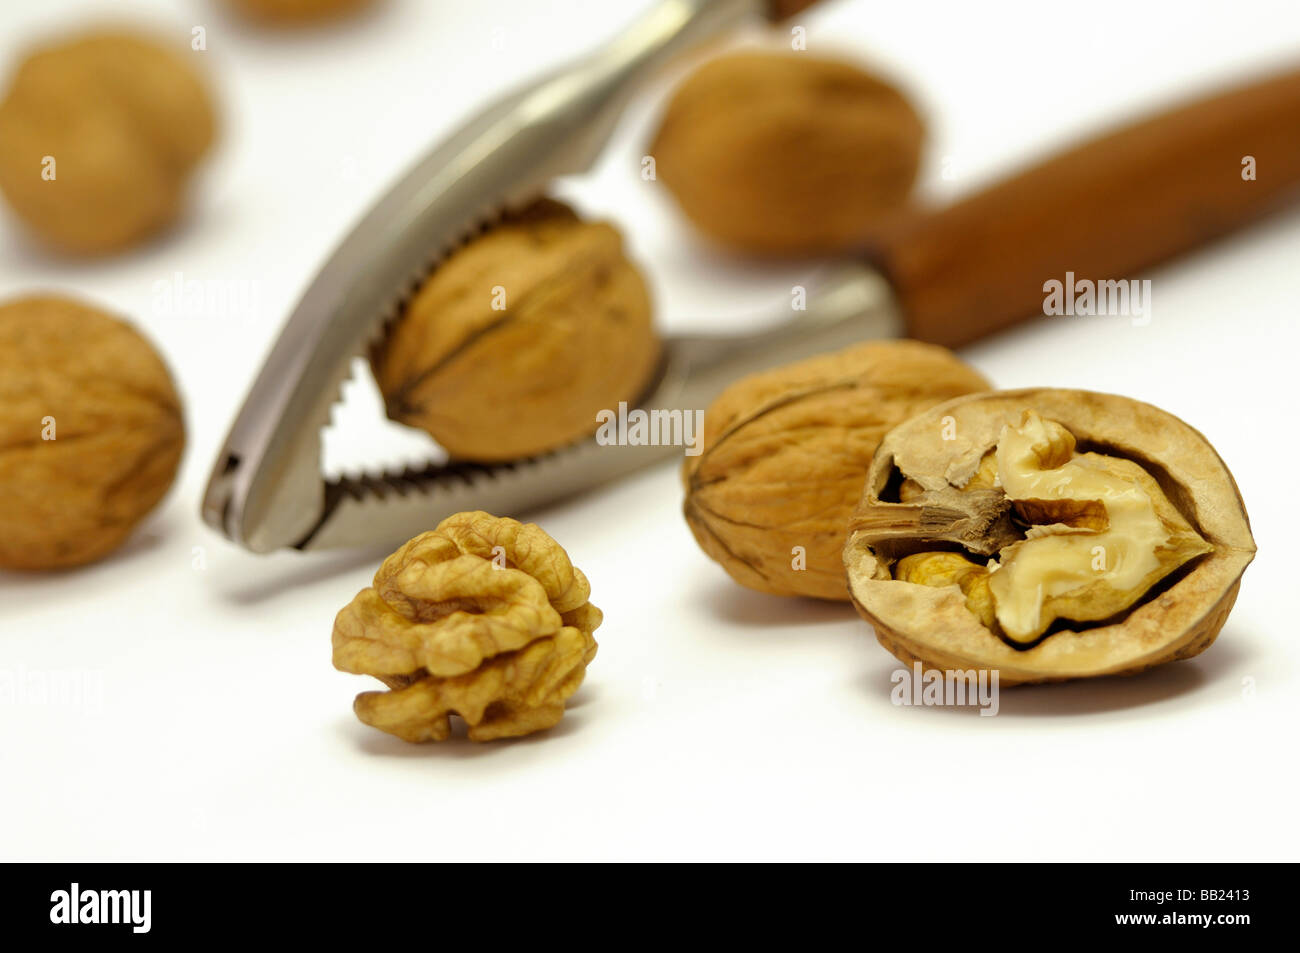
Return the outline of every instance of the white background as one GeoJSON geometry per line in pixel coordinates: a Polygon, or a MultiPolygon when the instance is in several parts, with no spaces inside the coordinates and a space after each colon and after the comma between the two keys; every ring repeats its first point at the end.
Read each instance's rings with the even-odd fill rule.
{"type": "MultiPolygon", "coordinates": [[[[1297,608],[1295,366],[1300,213],[1288,214],[1154,274],[1154,320],[1141,328],[1122,318],[1057,318],[970,349],[964,355],[1002,386],[1067,385],[1122,393],[1163,406],[1203,430],[1235,471],[1262,550],[1220,639],[1205,655],[1137,678],[1004,691],[997,718],[962,710],[893,707],[888,696],[895,663],[848,607],[778,599],[742,590],[698,551],[680,517],[677,472],[669,465],[577,502],[533,514],[587,573],[604,616],[599,654],[559,728],[512,743],[412,746],[358,724],[349,710],[354,692],[375,686],[330,668],[332,616],[368,581],[383,552],[251,557],[205,528],[196,514],[213,455],[282,319],[328,249],[389,179],[487,98],[605,39],[647,5],[646,0],[391,1],[337,28],[281,34],[243,25],[213,1],[0,5],[0,70],[34,37],[112,9],[184,35],[205,25],[209,67],[225,120],[219,149],[196,183],[191,216],[167,238],[119,259],[88,263],[54,261],[31,248],[10,218],[0,219],[0,297],[44,288],[78,294],[135,319],[164,350],[187,401],[190,444],[176,488],[125,550],[74,574],[0,575],[0,668],[20,681],[71,672],[90,690],[83,704],[43,704],[20,689],[0,707],[0,859],[468,859],[473,858],[1296,859],[1297,608]],[[162,309],[153,288],[180,272],[186,280],[252,282],[255,309],[162,309]]],[[[934,201],[962,192],[1101,124],[1300,54],[1300,13],[1293,2],[888,3],[842,0],[803,17],[812,51],[846,50],[898,78],[926,110],[932,131],[921,189],[934,201]]],[[[800,268],[749,269],[698,243],[657,187],[636,176],[663,87],[637,106],[597,174],[567,192],[591,212],[615,217],[651,276],[664,329],[745,328],[779,311],[800,268]]],[[[372,384],[362,376],[329,446],[334,463],[423,452],[424,441],[379,423],[372,384]]]]}

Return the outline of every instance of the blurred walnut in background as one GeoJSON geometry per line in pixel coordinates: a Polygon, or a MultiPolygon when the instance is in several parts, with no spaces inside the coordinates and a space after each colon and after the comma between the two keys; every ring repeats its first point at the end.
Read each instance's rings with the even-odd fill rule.
{"type": "Polygon", "coordinates": [[[171,223],[180,212],[186,178],[213,142],[215,121],[209,93],[182,53],[145,36],[122,32],[101,32],[55,43],[32,52],[19,67],[0,109],[0,188],[21,219],[48,245],[73,254],[104,254],[135,244],[171,223]]]}
{"type": "Polygon", "coordinates": [[[226,0],[229,4],[245,15],[258,19],[284,25],[322,20],[346,14],[365,6],[372,4],[375,0],[226,0]]]}
{"type": "Polygon", "coordinates": [[[25,297],[0,305],[0,569],[55,569],[83,564],[100,558],[118,547],[168,490],[176,474],[185,440],[180,400],[166,366],[151,344],[127,323],[66,297],[25,297]]]}
{"type": "Polygon", "coordinates": [[[743,252],[773,255],[813,255],[840,250],[861,240],[875,221],[906,203],[919,167],[924,128],[914,109],[897,89],[853,65],[804,53],[745,51],[720,57],[705,64],[685,80],[672,97],[650,149],[658,174],[688,217],[707,236],[743,252]]]}
{"type": "Polygon", "coordinates": [[[596,431],[598,411],[641,398],[657,367],[661,348],[652,326],[650,298],[638,269],[624,255],[620,234],[609,224],[583,222],[567,205],[545,199],[497,224],[440,263],[403,312],[371,360],[390,418],[426,430],[455,458],[498,462],[546,452],[596,431]]]}

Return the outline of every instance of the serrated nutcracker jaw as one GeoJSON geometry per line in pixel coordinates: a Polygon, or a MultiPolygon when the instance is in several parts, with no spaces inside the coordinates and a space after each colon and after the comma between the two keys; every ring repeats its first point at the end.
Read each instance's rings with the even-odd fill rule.
{"type": "MultiPolygon", "coordinates": [[[[216,459],[202,507],[204,521],[254,553],[307,545],[311,539],[358,539],[371,516],[361,513],[357,531],[320,534],[333,512],[353,512],[347,481],[330,484],[321,475],[321,434],[354,358],[365,353],[436,264],[503,214],[542,195],[553,178],[585,172],[600,153],[626,103],[643,78],[682,49],[734,26],[767,7],[761,0],[664,0],[601,50],[491,105],[421,160],[374,207],[334,251],[291,314],[216,459]]],[[[394,485],[398,495],[410,478],[404,475],[394,485]]]]}
{"type": "MultiPolygon", "coordinates": [[[[702,442],[705,408],[729,383],[744,375],[866,340],[900,335],[903,324],[887,282],[865,265],[845,265],[808,289],[807,309],[761,333],[747,337],[725,336],[672,337],[665,341],[664,356],[652,389],[630,412],[674,423],[670,432],[682,434],[683,442],[610,440],[600,433],[543,455],[504,464],[453,463],[430,465],[422,469],[330,481],[325,487],[324,516],[297,547],[312,550],[401,542],[460,511],[482,509],[498,515],[521,516],[530,510],[578,494],[656,464],[681,458],[693,448],[687,434],[702,442]]],[[[624,418],[628,408],[609,409],[610,413],[624,418]]],[[[651,424],[650,434],[662,434],[665,428],[651,424]]]]}
{"type": "MultiPolygon", "coordinates": [[[[303,445],[282,457],[291,465],[277,473],[233,466],[215,475],[208,493],[213,502],[243,493],[242,479],[261,477],[269,482],[261,491],[243,495],[250,503],[234,514],[214,509],[209,519],[251,551],[262,553],[288,547],[315,550],[401,542],[456,512],[475,508],[515,517],[541,505],[569,497],[687,452],[684,445],[609,443],[592,436],[544,455],[503,464],[445,463],[352,478],[325,479],[321,472],[321,434],[330,408],[322,409],[322,426],[302,432],[303,445]]],[[[867,266],[847,263],[808,288],[805,310],[757,335],[672,337],[665,341],[664,356],[654,386],[636,408],[695,420],[694,432],[702,433],[704,408],[734,379],[766,368],[861,341],[900,335],[903,325],[888,283],[867,266]]]]}

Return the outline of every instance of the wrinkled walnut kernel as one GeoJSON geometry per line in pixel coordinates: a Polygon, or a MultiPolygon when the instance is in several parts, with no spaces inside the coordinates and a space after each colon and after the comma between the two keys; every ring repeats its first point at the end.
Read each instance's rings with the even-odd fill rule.
{"type": "MultiPolygon", "coordinates": [[[[1104,620],[1128,609],[1159,581],[1191,559],[1212,549],[1171,505],[1157,483],[1136,463],[1101,454],[1075,452],[1076,438],[1067,429],[1028,410],[1018,424],[1004,426],[995,450],[984,457],[996,465],[996,486],[1010,503],[1025,531],[984,567],[952,552],[917,553],[904,558],[893,568],[894,579],[930,586],[958,585],[967,597],[967,605],[985,626],[1016,644],[1033,643],[1059,618],[1077,623],[1104,620]]],[[[959,492],[969,493],[987,481],[987,465],[981,464],[981,479],[968,482],[959,492]]],[[[910,501],[923,504],[933,491],[922,491],[910,501]]]]}
{"type": "Polygon", "coordinates": [[[354,707],[359,720],[409,741],[445,740],[450,734],[450,714],[467,721],[471,741],[523,735],[550,727],[562,718],[565,700],[576,691],[597,648],[593,635],[603,616],[588,600],[589,584],[561,547],[538,526],[479,512],[466,512],[447,518],[434,530],[415,537],[383,562],[372,583],[336,616],[333,634],[333,663],[339,670],[378,677],[391,691],[359,694],[354,707]]]}

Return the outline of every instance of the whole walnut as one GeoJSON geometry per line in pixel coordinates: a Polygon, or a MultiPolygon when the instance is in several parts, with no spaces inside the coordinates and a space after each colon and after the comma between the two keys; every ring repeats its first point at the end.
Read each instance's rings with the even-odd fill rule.
{"type": "Polygon", "coordinates": [[[77,254],[107,254],[137,243],[175,221],[181,209],[187,177],[213,142],[215,122],[210,96],[199,76],[182,55],[146,36],[122,32],[98,32],[39,48],[22,62],[0,107],[0,188],[19,217],[50,247],[77,254]]]}
{"type": "Polygon", "coordinates": [[[944,348],[907,340],[866,343],[746,377],[727,388],[707,410],[701,454],[684,458],[685,517],[699,545],[740,584],[766,593],[849,600],[841,556],[848,524],[879,442],[890,429],[919,412],[950,398],[989,389],[989,381],[944,348]]]}
{"type": "Polygon", "coordinates": [[[364,6],[371,4],[374,0],[227,0],[231,5],[247,16],[283,25],[317,21],[349,13],[364,6]]]}
{"type": "Polygon", "coordinates": [[[860,243],[875,221],[906,203],[919,167],[924,130],[917,113],[897,89],[853,65],[804,53],[747,51],[724,55],[705,64],[685,80],[672,97],[650,149],[658,176],[673,194],[687,217],[707,236],[743,252],[767,255],[817,255],[860,243]]]}
{"type": "Polygon", "coordinates": [[[168,490],[176,474],[185,438],[180,400],[166,366],[154,348],[128,324],[91,307],[57,296],[23,298],[0,305],[0,569],[61,569],[97,560],[118,547],[168,490]]]}
{"type": "Polygon", "coordinates": [[[652,325],[650,300],[640,272],[625,258],[619,233],[608,224],[582,222],[567,206],[545,199],[487,231],[438,265],[372,356],[372,366],[391,419],[426,430],[455,458],[483,461],[510,460],[554,449],[596,431],[598,412],[641,397],[658,367],[660,346],[652,325]]]}
{"type": "Polygon", "coordinates": [[[411,742],[449,738],[452,713],[466,721],[472,741],[518,736],[549,728],[563,717],[565,701],[578,689],[598,648],[592,634],[602,621],[602,613],[588,601],[590,590],[586,577],[571,564],[565,551],[538,526],[477,511],[457,514],[405,544],[381,565],[370,588],[364,589],[337,615],[332,635],[334,666],[341,671],[375,676],[391,690],[359,694],[353,706],[360,721],[411,742]]]}

